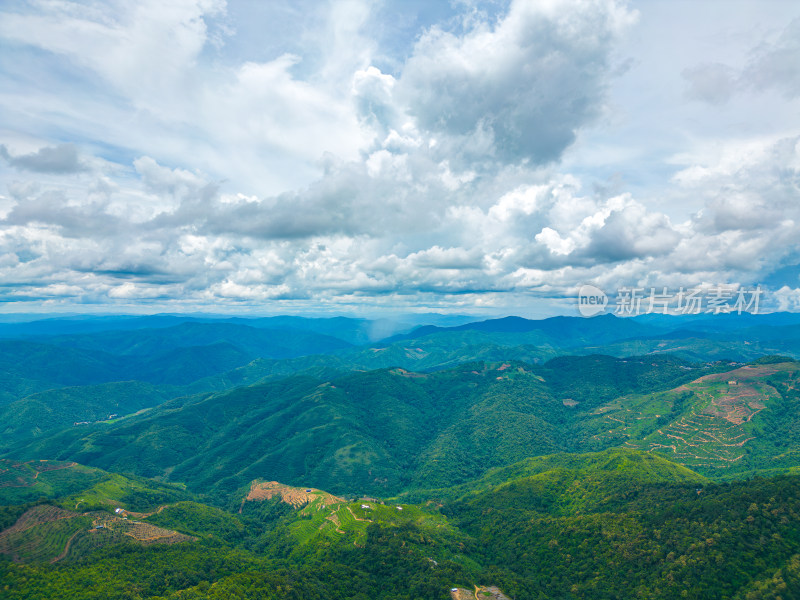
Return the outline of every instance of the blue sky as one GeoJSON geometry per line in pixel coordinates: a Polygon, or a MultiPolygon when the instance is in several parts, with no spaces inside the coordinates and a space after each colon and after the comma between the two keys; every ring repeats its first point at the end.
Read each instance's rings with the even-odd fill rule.
{"type": "Polygon", "coordinates": [[[553,0],[501,1],[241,1],[231,0],[121,1],[11,0],[0,5],[0,309],[7,312],[108,311],[321,312],[374,314],[399,310],[539,316],[575,312],[574,297],[584,283],[612,292],[622,287],[765,286],[765,306],[796,311],[800,305],[800,9],[794,2],[553,0]]]}

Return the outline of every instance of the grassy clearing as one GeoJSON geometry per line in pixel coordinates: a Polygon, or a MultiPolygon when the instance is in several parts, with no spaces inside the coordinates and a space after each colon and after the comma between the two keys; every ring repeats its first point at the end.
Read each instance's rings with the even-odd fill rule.
{"type": "Polygon", "coordinates": [[[172,484],[159,484],[152,481],[128,477],[113,473],[104,473],[104,479],[89,487],[60,500],[59,504],[65,508],[72,510],[108,510],[119,507],[140,512],[146,512],[157,509],[159,505],[186,499],[188,495],[185,492],[183,486],[172,484]]]}

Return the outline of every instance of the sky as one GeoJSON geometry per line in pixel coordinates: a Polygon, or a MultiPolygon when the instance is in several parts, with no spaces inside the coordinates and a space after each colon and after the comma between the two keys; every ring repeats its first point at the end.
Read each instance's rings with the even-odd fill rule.
{"type": "Polygon", "coordinates": [[[576,296],[586,283],[618,299],[620,290],[763,289],[762,310],[800,310],[800,5],[789,0],[451,0],[80,0],[4,0],[0,5],[0,312],[161,312],[382,314],[391,311],[530,316],[576,313],[576,296]]]}

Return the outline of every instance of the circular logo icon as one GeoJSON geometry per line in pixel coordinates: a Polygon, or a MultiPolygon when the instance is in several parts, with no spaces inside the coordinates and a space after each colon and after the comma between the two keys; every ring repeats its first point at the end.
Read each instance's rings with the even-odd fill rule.
{"type": "Polygon", "coordinates": [[[602,290],[593,285],[585,284],[579,289],[578,296],[578,308],[581,315],[585,317],[591,317],[603,312],[608,304],[608,297],[602,290]]]}

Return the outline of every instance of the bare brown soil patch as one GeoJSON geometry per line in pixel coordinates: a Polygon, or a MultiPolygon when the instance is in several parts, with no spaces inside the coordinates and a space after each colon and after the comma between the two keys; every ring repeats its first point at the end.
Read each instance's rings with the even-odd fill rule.
{"type": "Polygon", "coordinates": [[[189,541],[195,538],[170,530],[147,523],[137,522],[128,522],[123,526],[125,535],[132,537],[138,541],[150,543],[176,543],[184,541],[189,541]]]}
{"type": "Polygon", "coordinates": [[[73,467],[78,464],[74,462],[67,462],[44,460],[36,460],[25,463],[25,464],[29,465],[38,472],[44,472],[64,469],[73,467]]]}
{"type": "Polygon", "coordinates": [[[275,481],[267,482],[261,482],[257,480],[252,482],[249,492],[244,501],[260,501],[269,500],[276,497],[296,508],[298,508],[310,503],[319,498],[321,498],[323,505],[328,506],[344,502],[344,499],[318,489],[310,488],[300,488],[285,485],[275,481]]]}
{"type": "MultiPolygon", "coordinates": [[[[109,531],[123,534],[135,539],[140,542],[147,544],[152,543],[176,543],[195,540],[197,538],[145,522],[141,522],[104,513],[91,513],[94,517],[91,532],[98,533],[97,526],[101,526],[109,531]]],[[[132,516],[132,513],[125,513],[132,516]]]]}
{"type": "Polygon", "coordinates": [[[772,375],[780,371],[784,370],[784,364],[779,363],[777,364],[748,366],[744,366],[730,371],[706,375],[695,380],[691,383],[708,382],[721,382],[735,380],[738,382],[745,382],[761,378],[772,375]]]}
{"type": "Polygon", "coordinates": [[[455,588],[450,591],[451,600],[510,600],[497,586],[475,586],[473,591],[462,588],[455,588]]]}
{"type": "Polygon", "coordinates": [[[409,378],[427,378],[426,374],[411,372],[401,368],[399,368],[392,371],[396,374],[409,378]]]}
{"type": "MultiPolygon", "coordinates": [[[[330,521],[334,524],[336,532],[339,533],[344,534],[344,532],[341,528],[341,524],[337,512],[333,512],[325,518],[330,521]]],[[[324,526],[324,522],[320,527],[320,530],[324,526]]]]}

